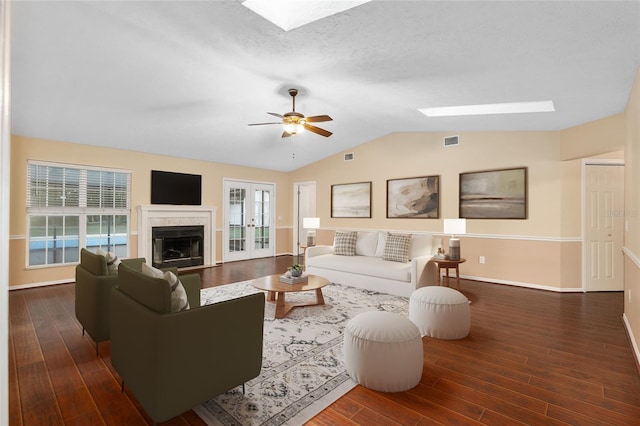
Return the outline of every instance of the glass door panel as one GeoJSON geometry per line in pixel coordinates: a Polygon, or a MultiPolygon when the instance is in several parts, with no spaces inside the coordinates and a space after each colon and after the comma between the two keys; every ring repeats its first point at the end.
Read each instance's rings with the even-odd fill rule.
{"type": "Polygon", "coordinates": [[[274,212],[274,205],[273,200],[274,186],[269,184],[263,184],[247,182],[230,181],[224,180],[225,206],[225,220],[223,236],[223,262],[227,261],[248,259],[275,255],[274,242],[272,238],[272,220],[274,212]]]}

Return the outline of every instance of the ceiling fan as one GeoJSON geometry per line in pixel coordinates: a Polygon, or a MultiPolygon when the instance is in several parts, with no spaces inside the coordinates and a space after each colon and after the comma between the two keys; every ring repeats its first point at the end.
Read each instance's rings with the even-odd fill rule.
{"type": "Polygon", "coordinates": [[[295,98],[298,93],[298,90],[293,88],[288,91],[292,98],[293,107],[291,112],[288,112],[283,115],[277,113],[269,112],[267,114],[281,118],[282,120],[278,122],[258,123],[249,124],[249,126],[279,124],[283,124],[283,138],[291,136],[306,130],[328,138],[333,133],[324,129],[314,126],[308,123],[332,121],[331,117],[327,115],[322,115],[307,117],[300,113],[295,111],[295,98]]]}

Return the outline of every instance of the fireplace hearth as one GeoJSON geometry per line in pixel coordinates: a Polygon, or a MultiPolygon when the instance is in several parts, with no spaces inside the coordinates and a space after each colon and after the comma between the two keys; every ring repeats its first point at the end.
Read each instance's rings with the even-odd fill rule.
{"type": "Polygon", "coordinates": [[[152,229],[152,262],[153,266],[158,268],[169,267],[184,267],[204,265],[204,226],[154,226],[152,229]]]}

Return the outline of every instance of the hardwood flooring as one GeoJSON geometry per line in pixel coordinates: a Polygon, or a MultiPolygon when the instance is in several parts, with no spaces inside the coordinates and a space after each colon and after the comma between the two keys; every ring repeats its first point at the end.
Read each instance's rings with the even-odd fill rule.
{"type": "MultiPolygon", "coordinates": [[[[557,293],[463,280],[462,291],[471,301],[471,334],[463,340],[447,341],[424,337],[424,368],[421,383],[410,391],[399,393],[377,392],[358,386],[307,423],[311,425],[453,425],[482,424],[505,425],[519,424],[536,425],[640,425],[640,378],[622,322],[623,293],[557,293]]],[[[9,369],[10,425],[142,425],[152,423],[131,394],[120,392],[119,378],[110,364],[108,341],[100,344],[100,357],[96,357],[94,343],[82,333],[74,313],[74,287],[73,283],[10,292],[9,369]]],[[[218,267],[199,270],[204,288],[282,272],[292,261],[290,255],[273,258],[229,263],[218,267]]],[[[191,410],[163,424],[170,425],[203,425],[202,421],[191,410]]]]}

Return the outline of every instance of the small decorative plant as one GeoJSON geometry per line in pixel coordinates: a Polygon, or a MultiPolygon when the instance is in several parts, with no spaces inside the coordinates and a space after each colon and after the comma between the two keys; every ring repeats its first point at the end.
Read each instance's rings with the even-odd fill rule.
{"type": "Polygon", "coordinates": [[[287,269],[290,273],[292,277],[297,277],[301,275],[302,273],[303,268],[301,264],[297,263],[295,263],[288,267],[287,269]]]}

